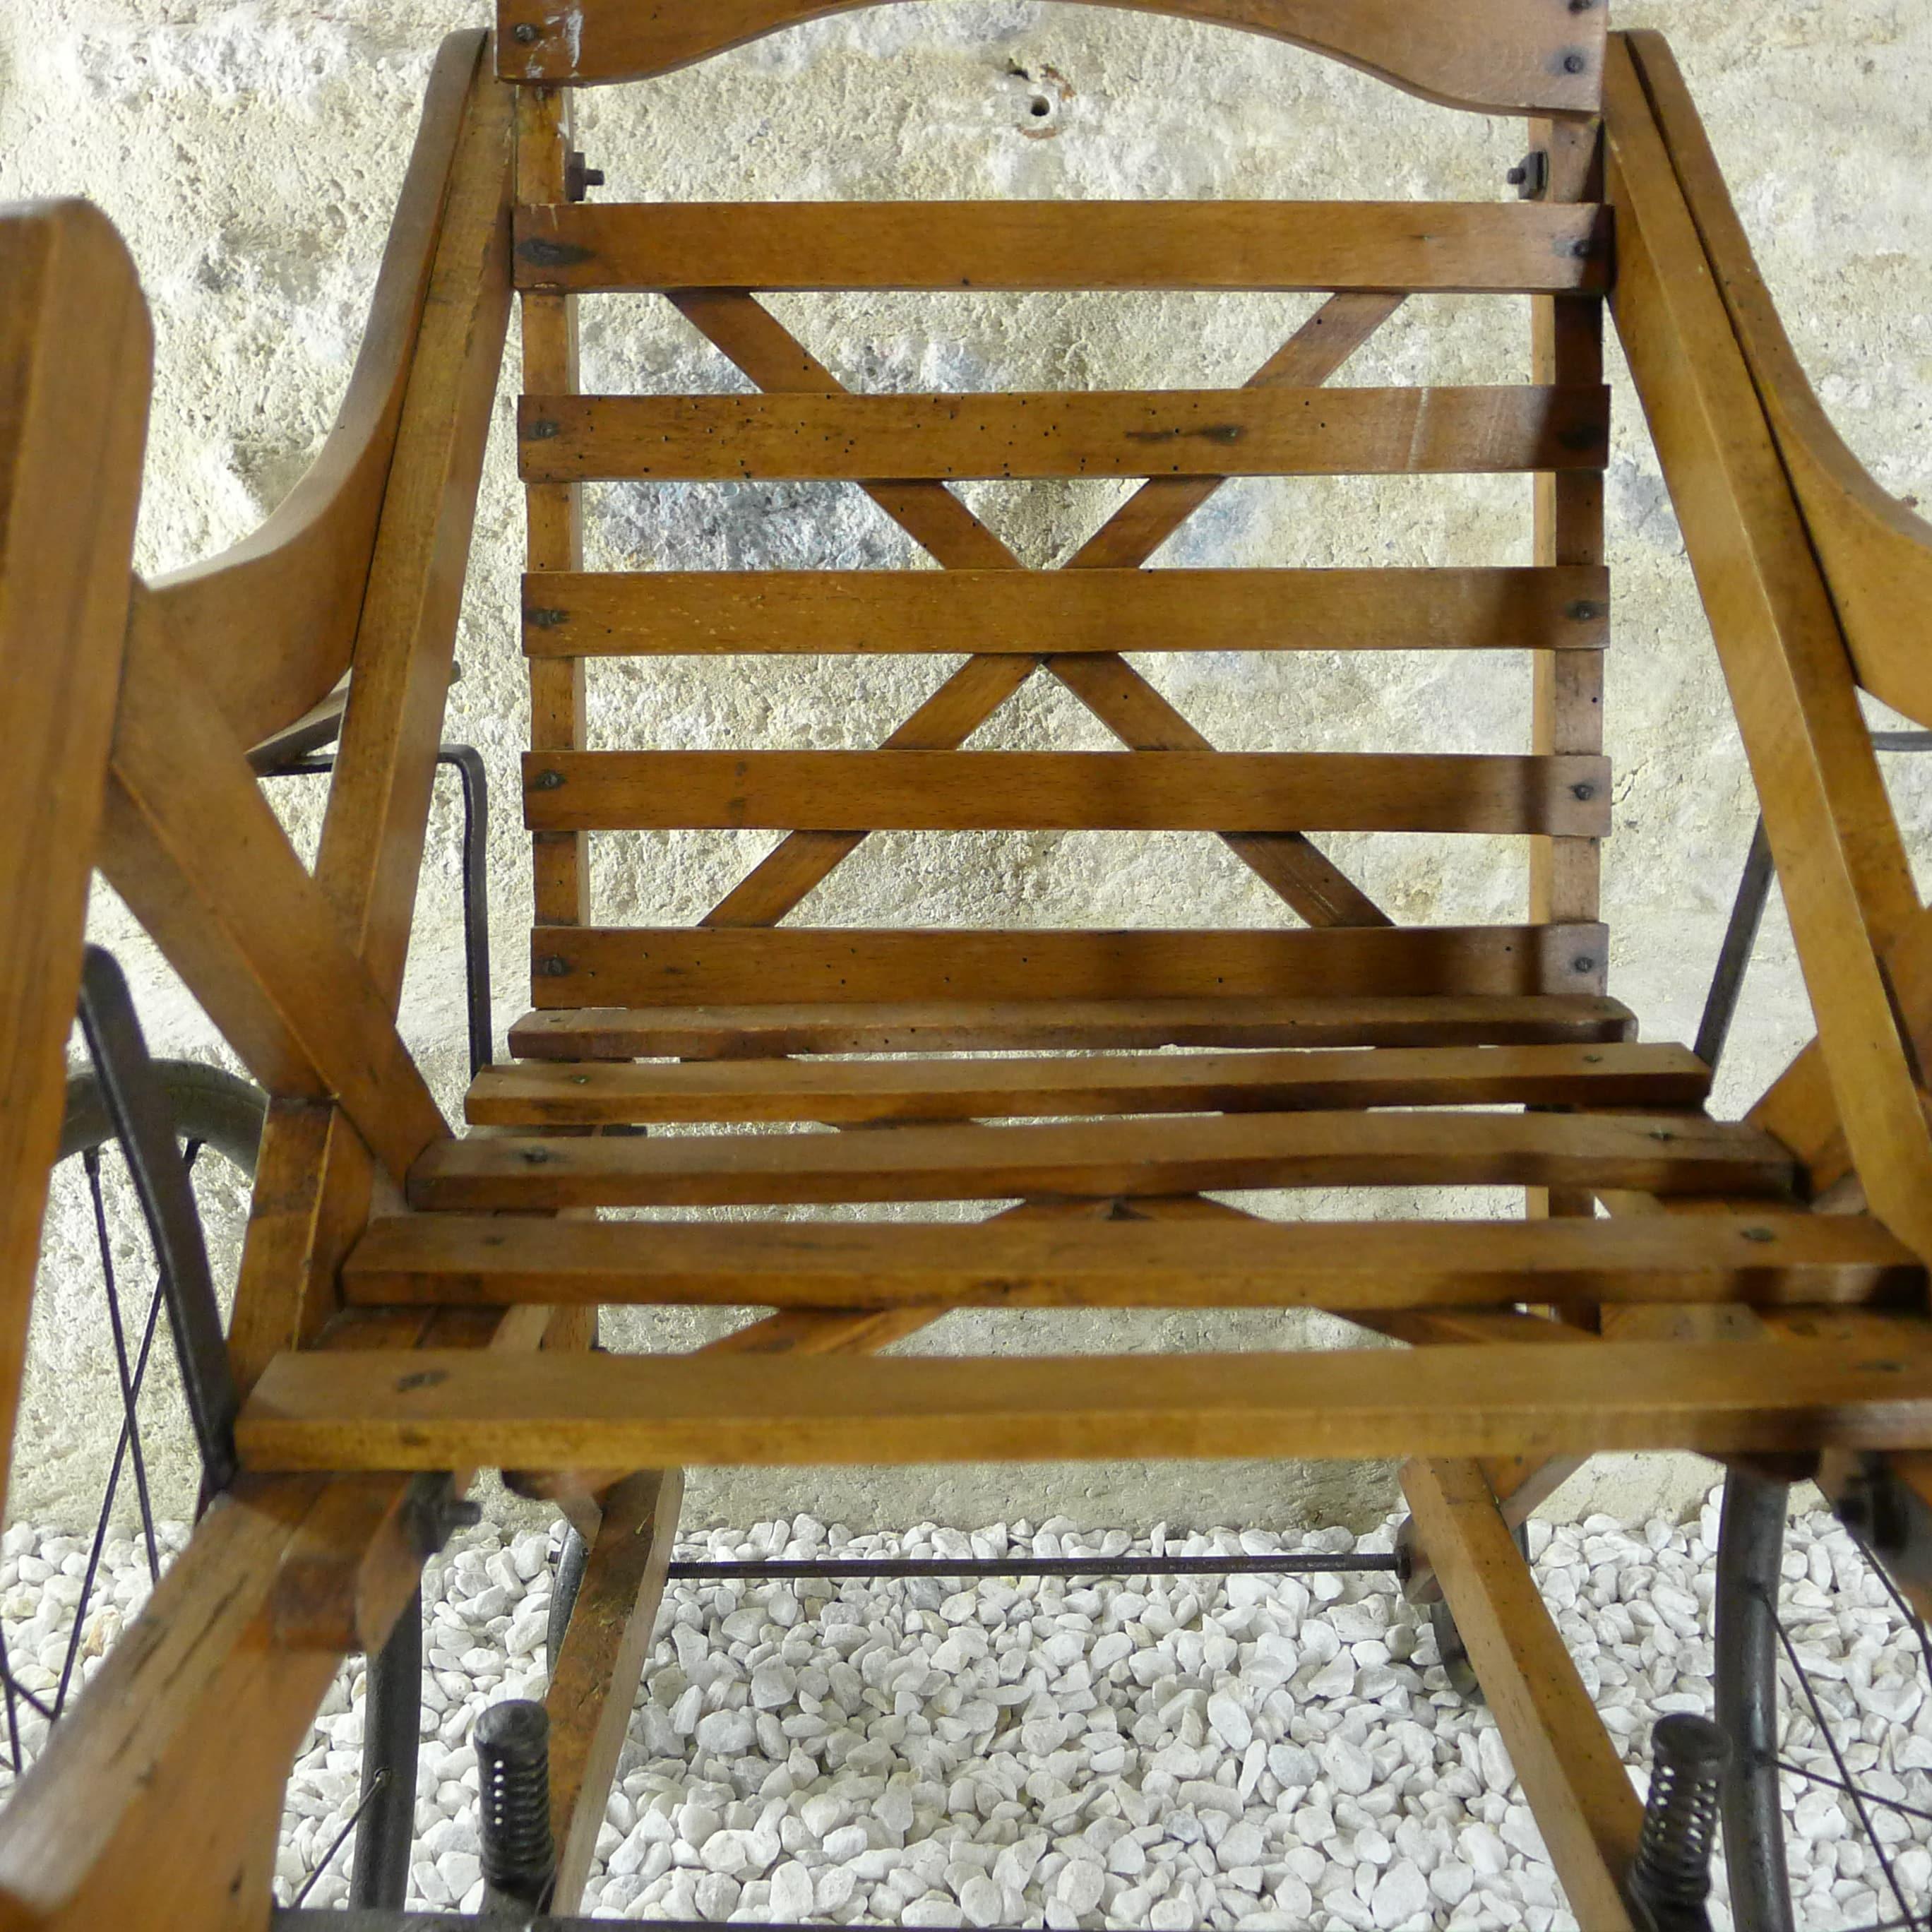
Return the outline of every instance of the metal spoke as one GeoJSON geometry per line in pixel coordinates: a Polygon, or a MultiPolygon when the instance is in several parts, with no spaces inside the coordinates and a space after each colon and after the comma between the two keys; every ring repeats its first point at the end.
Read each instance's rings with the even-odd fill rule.
{"type": "Polygon", "coordinates": [[[1868,1802],[1894,1812],[1932,1822],[1932,1811],[1874,1792],[1860,1792],[1849,1784],[1799,1765],[1788,1758],[1780,1757],[1773,1760],[1780,1769],[1792,1775],[1827,1788],[1838,1790],[1855,1797],[1862,1796],[1868,1802]]]}
{"type": "Polygon", "coordinates": [[[386,1786],[390,1774],[386,1770],[376,1774],[351,1815],[316,1866],[313,1868],[292,1901],[292,1906],[300,1906],[355,1829],[366,1811],[386,1786]]]}
{"type": "Polygon", "coordinates": [[[135,1414],[135,1396],[114,1274],[100,1180],[100,1160],[98,1148],[86,1150],[82,1156],[90,1186],[124,1414],[130,1430],[132,1460],[152,1582],[159,1582],[160,1567],[146,1468],[135,1414]]]}
{"type": "Polygon", "coordinates": [[[1910,1932],[1920,1923],[1907,1901],[1885,1847],[1879,1838],[1864,1795],[1851,1781],[1852,1774],[1810,1679],[1798,1657],[1795,1646],[1773,1605],[1773,1621],[1781,1646],[1812,1710],[1814,1718],[1858,1815],[1860,1821],[1904,1918],[1902,1924],[1910,1932]]]}

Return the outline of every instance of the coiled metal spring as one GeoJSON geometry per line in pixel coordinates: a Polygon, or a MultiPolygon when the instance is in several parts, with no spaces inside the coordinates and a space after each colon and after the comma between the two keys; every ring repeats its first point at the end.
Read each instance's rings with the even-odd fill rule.
{"type": "Polygon", "coordinates": [[[1721,1782],[1730,1758],[1730,1742],[1723,1730],[1708,1719],[1689,1714],[1673,1714],[1660,1720],[1653,1730],[1653,1766],[1644,1820],[1630,1876],[1630,1891],[1660,1928],[1702,1924],[1702,1909],[1711,1888],[1710,1866],[1718,1837],[1721,1782]]]}
{"type": "Polygon", "coordinates": [[[473,1733],[480,1787],[481,1864],[488,1891],[505,1900],[536,1908],[545,1904],[554,1874],[555,1857],[550,1824],[547,1714],[541,1704],[527,1700],[504,1700],[490,1706],[477,1720],[473,1733]]]}

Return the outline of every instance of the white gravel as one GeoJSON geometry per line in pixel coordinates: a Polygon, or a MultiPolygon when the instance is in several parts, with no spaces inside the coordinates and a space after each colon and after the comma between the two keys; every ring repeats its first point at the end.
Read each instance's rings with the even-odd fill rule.
{"type": "MultiPolygon", "coordinates": [[[[586,1908],[612,1916],[1073,1928],[1573,1928],[1493,1720],[1447,1688],[1430,1634],[1382,1574],[1280,1577],[674,1586],[602,1834],[586,1908]]],[[[549,1540],[483,1528],[430,1567],[413,1903],[473,1910],[480,1898],[471,1724],[487,1702],[543,1692],[549,1540]]],[[[1531,1544],[1542,1589],[1640,1788],[1650,1726],[1667,1712],[1710,1708],[1712,1504],[1690,1523],[1533,1525],[1531,1544]]],[[[1796,1520],[1786,1541],[1785,1612],[1855,1773],[1867,1790],[1932,1810],[1932,1710],[1917,1643],[1846,1536],[1820,1514],[1796,1520]]],[[[682,1553],[714,1558],[897,1554],[932,1557],[1387,1549],[1388,1530],[1361,1540],[1333,1529],[1289,1544],[1256,1531],[1172,1539],[1076,1532],[1063,1521],[856,1537],[803,1517],[692,1541],[682,1553]]],[[[1896,1909],[1847,1799],[1787,1780],[1789,1840],[1800,1921],[1814,1932],[1874,1924],[1896,1909]]],[[[338,1678],[292,1776],[278,1887],[290,1896],[334,1840],[358,1795],[363,1686],[359,1662],[338,1678]]],[[[56,1681],[86,1546],[18,1525],[0,1543],[0,1616],[15,1670],[32,1689],[56,1681]]],[[[125,1539],[110,1546],[82,1651],[94,1658],[145,1594],[145,1558],[125,1539]]],[[[1914,1909],[1932,1892],[1932,1820],[1880,1810],[1877,1830],[1914,1909]]],[[[1791,1713],[1786,1754],[1830,1775],[1831,1759],[1808,1714],[1791,1713]]],[[[308,1902],[338,1904],[346,1894],[346,1850],[322,1873],[308,1902]]]]}

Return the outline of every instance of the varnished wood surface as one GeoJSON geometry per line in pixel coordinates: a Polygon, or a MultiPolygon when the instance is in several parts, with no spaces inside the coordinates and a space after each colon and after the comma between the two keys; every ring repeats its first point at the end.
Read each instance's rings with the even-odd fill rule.
{"type": "Polygon", "coordinates": [[[428,78],[418,134],[396,206],[355,366],[333,429],[307,472],[261,528],[218,556],[160,578],[136,600],[131,623],[135,639],[158,632],[208,680],[237,736],[250,745],[292,722],[325,697],[347,670],[462,124],[469,103],[490,83],[484,33],[465,30],[445,38],[428,78]]]}
{"type": "Polygon", "coordinates": [[[1642,1823],[1643,1807],[1478,1465],[1471,1460],[1417,1461],[1406,1462],[1401,1474],[1419,1546],[1429,1554],[1556,1868],[1572,1913],[1594,1930],[1625,1932],[1634,1924],[1623,1892],[1642,1823]]]}
{"type": "MultiPolygon", "coordinates": [[[[1402,0],[1102,0],[1103,4],[1238,28],[1330,55],[1430,100],[1483,112],[1575,114],[1593,112],[1599,99],[1605,16],[1601,8],[1578,12],[1546,0],[1439,0],[1422,12],[1402,0]]],[[[664,73],[793,25],[872,4],[872,0],[715,0],[695,10],[680,0],[584,0],[566,10],[553,0],[499,0],[499,67],[505,78],[566,83],[638,79],[664,73]]]]}
{"type": "Polygon", "coordinates": [[[1587,994],[1445,995],[1069,999],[592,1008],[528,1012],[512,1024],[509,1043],[514,1055],[540,1060],[724,1059],[795,1054],[1161,1048],[1303,1048],[1625,1041],[1634,1030],[1634,1016],[1621,1002],[1587,994]]]}
{"type": "Polygon", "coordinates": [[[1247,650],[1600,650],[1609,638],[1609,577],[1606,570],[1515,568],[1152,569],[585,572],[534,572],[524,579],[523,626],[525,652],[537,661],[590,655],[957,652],[1066,654],[1247,650]]]}
{"type": "Polygon", "coordinates": [[[242,1415],[237,1433],[244,1464],[252,1469],[437,1468],[481,1457],[547,1466],[1001,1462],[1118,1456],[1124,1441],[1147,1457],[1469,1456],[1517,1450],[1694,1449],[1708,1454],[1818,1446],[1912,1447],[1932,1429],[1932,1358],[1922,1321],[1899,1321],[1892,1346],[1826,1341],[1755,1348],[1732,1343],[1616,1343],[1164,1356],[898,1359],[552,1355],[522,1359],[447,1350],[346,1358],[322,1352],[278,1357],[242,1415]]]}
{"type": "Polygon", "coordinates": [[[979,1000],[1533,993],[1600,991],[1606,938],[1600,926],[1406,928],[1063,930],[784,928],[770,931],[672,928],[538,928],[532,933],[534,989],[543,1006],[753,1003],[764,1000],[861,1002],[970,998],[979,1000]]]}
{"type": "Polygon", "coordinates": [[[1844,442],[1820,403],[1774,306],[1683,77],[1663,35],[1646,29],[1619,36],[1642,84],[1802,511],[1861,682],[1882,700],[1923,724],[1932,724],[1932,671],[1924,648],[1925,611],[1932,604],[1932,526],[1908,500],[1880,486],[1844,442]]]}
{"type": "Polygon", "coordinates": [[[1610,830],[1610,766],[1606,759],[1462,754],[1167,752],[672,752],[526,753],[524,763],[525,823],[535,830],[796,829],[1063,830],[1322,831],[1603,834],[1610,830]]]}
{"type": "Polygon", "coordinates": [[[526,482],[1025,478],[1108,476],[1486,473],[1601,467],[1606,458],[1607,391],[1509,385],[1484,388],[1077,391],[1032,394],[630,396],[524,395],[518,410],[520,471],[526,482]]]}
{"type": "Polygon", "coordinates": [[[1924,1290],[1924,1274],[1909,1252],[1870,1221],[1766,1208],[1674,1221],[1658,1216],[1615,1221],[1273,1222],[1243,1216],[1184,1226],[1131,1220],[992,1221],[974,1224],[535,1221],[434,1213],[377,1220],[346,1265],[344,1291],[356,1303],[743,1304],[781,1308],[1324,1306],[1342,1310],[1584,1300],[1828,1303],[1905,1300],[1924,1290]]]}
{"type": "Polygon", "coordinates": [[[68,1042],[74,1027],[88,898],[122,655],[152,368],[152,332],[131,259],[106,220],[84,203],[35,203],[0,212],[0,1493],[4,1491],[36,1272],[48,1172],[59,1143],[68,1042]]]}
{"type": "Polygon", "coordinates": [[[518,210],[515,273],[520,287],[580,292],[718,287],[758,290],[1046,290],[1171,289],[1340,292],[1363,290],[1507,293],[1600,292],[1606,282],[1610,224],[1598,208],[1513,203],[1082,200],[1052,201],[558,203],[518,210]]]}
{"type": "Polygon", "coordinates": [[[434,1144],[411,1170],[410,1202],[424,1209],[526,1211],[596,1206],[738,1204],[1180,1194],[1234,1189],[1349,1186],[1546,1185],[1635,1189],[1652,1192],[1778,1196],[1790,1190],[1793,1166],[1787,1152],[1754,1128],[1694,1116],[1455,1112],[1290,1113],[1108,1120],[1061,1125],[890,1126],[862,1133],[718,1134],[670,1138],[489,1136],[434,1144]]]}
{"type": "Polygon", "coordinates": [[[835,1122],[1033,1114],[1036,1116],[1484,1104],[1684,1107],[1700,1106],[1709,1086],[1708,1070],[1684,1048],[1667,1045],[1454,1047],[979,1060],[953,1058],[564,1066],[541,1060],[485,1068],[470,1087],[465,1112],[472,1125],[532,1127],[632,1123],[781,1120],[835,1122]]]}

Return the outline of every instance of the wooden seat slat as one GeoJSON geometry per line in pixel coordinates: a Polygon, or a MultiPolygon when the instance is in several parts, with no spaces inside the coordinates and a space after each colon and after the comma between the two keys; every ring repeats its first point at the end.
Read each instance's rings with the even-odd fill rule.
{"type": "Polygon", "coordinates": [[[1608,389],[1516,384],[1484,387],[1277,388],[928,394],[524,395],[519,404],[519,470],[526,482],[1012,478],[1556,472],[1604,467],[1607,455],[1608,389]]]}

